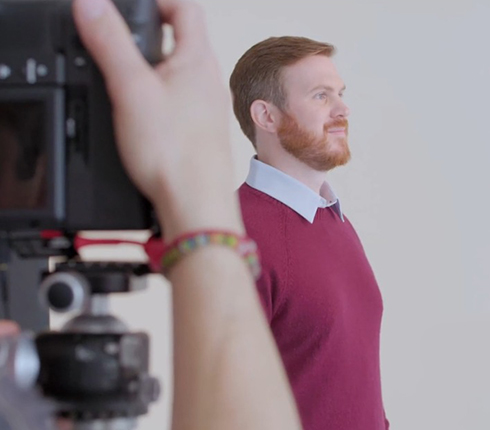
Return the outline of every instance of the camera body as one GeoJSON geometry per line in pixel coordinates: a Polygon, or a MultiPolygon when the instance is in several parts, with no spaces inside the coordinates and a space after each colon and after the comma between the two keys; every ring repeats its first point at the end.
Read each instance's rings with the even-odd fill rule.
{"type": "MultiPolygon", "coordinates": [[[[146,229],[153,225],[152,210],[148,202],[134,187],[124,171],[116,146],[113,127],[111,106],[102,76],[78,37],[71,11],[71,0],[0,0],[0,231],[59,229],[64,231],[146,229]]],[[[162,24],[154,0],[114,0],[115,4],[128,24],[136,44],[148,62],[153,64],[162,60],[162,24]]]]}
{"type": "MultiPolygon", "coordinates": [[[[139,193],[125,173],[116,146],[110,102],[102,75],[79,39],[73,19],[70,0],[0,0],[0,291],[11,291],[20,287],[12,281],[12,260],[22,262],[28,258],[64,257],[64,263],[58,261],[54,272],[45,274],[40,290],[45,292],[47,304],[63,310],[75,310],[80,312],[67,322],[61,332],[41,332],[28,352],[17,343],[0,340],[0,356],[12,358],[0,364],[0,428],[28,429],[51,428],[47,420],[54,415],[70,418],[75,429],[96,430],[102,428],[134,429],[137,417],[147,412],[149,404],[157,400],[159,393],[159,382],[149,374],[149,339],[145,333],[132,333],[122,321],[108,312],[108,294],[130,292],[135,288],[130,280],[150,273],[147,265],[82,262],[74,243],[75,233],[81,230],[124,230],[157,229],[150,203],[139,193]],[[42,230],[61,230],[60,236],[46,238],[42,230]],[[34,359],[31,370],[24,365],[34,359]]],[[[112,0],[125,20],[142,55],[151,65],[162,61],[162,24],[155,0],[112,0]]],[[[8,296],[4,294],[0,305],[9,310],[8,296]]]]}

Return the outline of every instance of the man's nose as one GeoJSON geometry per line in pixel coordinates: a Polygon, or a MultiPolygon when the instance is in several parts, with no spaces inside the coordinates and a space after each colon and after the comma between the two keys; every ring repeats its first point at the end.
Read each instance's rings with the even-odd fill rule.
{"type": "Polygon", "coordinates": [[[350,115],[350,111],[349,107],[345,104],[343,100],[339,98],[338,101],[333,109],[332,108],[331,114],[332,118],[336,119],[339,118],[346,118],[350,115]]]}

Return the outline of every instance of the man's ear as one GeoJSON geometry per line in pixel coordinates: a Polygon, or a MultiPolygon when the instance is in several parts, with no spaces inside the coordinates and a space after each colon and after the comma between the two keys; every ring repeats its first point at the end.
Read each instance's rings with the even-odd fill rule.
{"type": "Polygon", "coordinates": [[[272,133],[276,132],[280,122],[280,118],[279,111],[273,104],[262,100],[255,100],[250,107],[250,114],[252,119],[257,127],[267,132],[272,133]]]}

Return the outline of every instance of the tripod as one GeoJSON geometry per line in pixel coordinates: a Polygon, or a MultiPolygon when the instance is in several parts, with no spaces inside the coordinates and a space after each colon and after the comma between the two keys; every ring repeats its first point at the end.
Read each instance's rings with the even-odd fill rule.
{"type": "Polygon", "coordinates": [[[36,336],[35,343],[40,366],[37,384],[44,397],[52,401],[57,416],[68,418],[73,422],[73,428],[79,430],[131,430],[135,428],[137,416],[147,413],[149,404],[157,400],[160,392],[159,380],[149,375],[149,337],[143,332],[130,332],[126,323],[109,313],[109,294],[126,293],[143,288],[145,276],[150,271],[146,264],[82,262],[74,254],[72,245],[64,248],[64,254],[69,256],[66,261],[57,264],[54,271],[45,275],[39,288],[41,303],[57,312],[78,312],[58,332],[44,331],[36,336]]]}

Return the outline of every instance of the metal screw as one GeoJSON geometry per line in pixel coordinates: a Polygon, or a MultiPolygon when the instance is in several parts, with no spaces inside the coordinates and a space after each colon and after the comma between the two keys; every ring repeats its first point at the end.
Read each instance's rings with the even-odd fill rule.
{"type": "Polygon", "coordinates": [[[37,72],[38,76],[43,77],[47,76],[48,74],[48,70],[47,66],[41,64],[37,66],[37,72]]]}
{"type": "Polygon", "coordinates": [[[119,345],[116,343],[109,343],[105,345],[105,352],[110,355],[116,355],[119,351],[119,345]]]}
{"type": "Polygon", "coordinates": [[[82,67],[86,66],[87,62],[85,58],[83,57],[76,57],[74,60],[74,65],[77,67],[82,67]]]}

